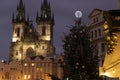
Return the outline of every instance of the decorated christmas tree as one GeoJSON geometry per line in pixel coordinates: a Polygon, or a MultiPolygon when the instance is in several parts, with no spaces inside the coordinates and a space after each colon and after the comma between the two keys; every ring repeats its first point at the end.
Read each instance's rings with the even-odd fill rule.
{"type": "Polygon", "coordinates": [[[95,58],[93,55],[94,51],[93,47],[94,48],[91,43],[90,39],[86,25],[85,25],[81,23],[81,19],[77,19],[79,20],[75,21],[75,25],[70,27],[70,29],[69,33],[64,35],[63,43],[64,57],[65,64],[63,68],[64,70],[64,78],[70,80],[98,80],[98,58],[95,54],[95,58]],[[96,76],[97,74],[97,78],[96,76]]]}

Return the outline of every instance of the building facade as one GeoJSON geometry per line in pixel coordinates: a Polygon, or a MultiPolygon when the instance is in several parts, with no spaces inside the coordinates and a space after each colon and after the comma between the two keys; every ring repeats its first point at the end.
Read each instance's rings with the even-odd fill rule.
{"type": "Polygon", "coordinates": [[[119,51],[120,43],[119,45],[120,41],[120,10],[110,10],[104,11],[99,9],[95,9],[90,13],[89,18],[89,22],[88,27],[90,31],[90,34],[91,40],[95,46],[96,47],[99,58],[100,63],[99,74],[101,76],[103,76],[103,79],[108,80],[120,80],[120,78],[119,71],[120,73],[119,66],[120,68],[119,60],[120,56],[119,55],[120,49],[119,51]]]}
{"type": "Polygon", "coordinates": [[[61,66],[63,62],[63,58],[62,55],[59,55],[55,53],[55,48],[53,45],[53,31],[54,21],[54,17],[52,14],[50,4],[47,0],[43,0],[43,1],[41,4],[41,13],[40,15],[37,11],[36,18],[37,29],[35,29],[34,24],[29,19],[29,17],[26,18],[26,16],[25,11],[26,13],[24,2],[23,4],[23,0],[20,0],[16,10],[16,13],[12,15],[12,23],[13,27],[12,38],[10,49],[10,53],[9,62],[7,63],[2,61],[1,63],[0,61],[0,80],[52,80],[52,78],[62,79],[63,75],[63,70],[61,66]]]}
{"type": "Polygon", "coordinates": [[[95,47],[98,55],[99,57],[100,63],[99,63],[101,67],[103,64],[106,51],[105,40],[104,40],[106,33],[104,31],[104,11],[99,9],[95,9],[90,13],[89,17],[88,15],[89,21],[88,26],[89,30],[90,34],[89,32],[91,40],[95,47]]]}
{"type": "Polygon", "coordinates": [[[36,17],[37,29],[37,31],[35,28],[33,24],[29,19],[29,16],[26,20],[25,11],[26,13],[25,6],[24,4],[23,6],[23,2],[24,1],[20,0],[19,5],[18,4],[15,16],[13,13],[12,23],[13,25],[13,29],[12,40],[10,50],[10,61],[12,60],[16,60],[20,61],[25,59],[26,57],[39,56],[41,55],[45,57],[46,56],[51,56],[55,54],[55,49],[52,42],[53,40],[53,32],[54,20],[54,16],[52,16],[51,11],[50,4],[48,4],[47,0],[44,0],[41,6],[41,14],[37,13],[36,17]]]}

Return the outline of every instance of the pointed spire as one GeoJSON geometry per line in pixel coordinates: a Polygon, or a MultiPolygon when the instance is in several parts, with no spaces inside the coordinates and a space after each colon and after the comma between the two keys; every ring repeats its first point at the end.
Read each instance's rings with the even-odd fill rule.
{"type": "Polygon", "coordinates": [[[24,1],[20,0],[19,5],[20,8],[23,8],[24,7],[23,2],[24,1]]]}
{"type": "Polygon", "coordinates": [[[37,10],[36,17],[36,21],[38,21],[39,17],[39,12],[37,10]]]}
{"type": "Polygon", "coordinates": [[[50,1],[48,5],[49,7],[50,9],[50,1]]]}
{"type": "Polygon", "coordinates": [[[29,24],[29,13],[27,17],[27,21],[29,24]]]}
{"type": "Polygon", "coordinates": [[[47,0],[44,0],[44,5],[45,5],[49,4],[47,2],[47,0]]]}
{"type": "Polygon", "coordinates": [[[39,14],[37,10],[36,18],[40,17],[39,16],[39,14]]]}
{"type": "Polygon", "coordinates": [[[12,22],[14,22],[14,13],[12,13],[12,22]]]}

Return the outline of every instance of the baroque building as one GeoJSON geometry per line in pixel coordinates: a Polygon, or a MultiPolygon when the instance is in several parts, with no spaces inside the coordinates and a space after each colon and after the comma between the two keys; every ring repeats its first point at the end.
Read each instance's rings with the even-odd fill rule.
{"type": "Polygon", "coordinates": [[[53,32],[54,20],[54,16],[52,16],[51,12],[50,3],[47,2],[47,0],[44,0],[44,1],[41,6],[41,14],[37,13],[36,17],[37,29],[37,30],[35,29],[33,24],[32,23],[31,21],[30,23],[29,16],[26,21],[25,11],[26,13],[25,9],[25,5],[23,5],[23,1],[21,0],[20,1],[20,2],[18,6],[17,7],[16,13],[15,15],[13,14],[12,22],[13,26],[13,30],[12,39],[10,50],[10,61],[12,60],[16,60],[20,61],[25,59],[26,57],[39,56],[41,55],[45,57],[48,56],[53,56],[55,53],[55,49],[53,45],[53,32]]]}
{"type": "Polygon", "coordinates": [[[43,1],[41,4],[41,13],[40,15],[37,11],[36,18],[37,29],[35,28],[33,23],[29,19],[29,17],[26,18],[26,14],[25,6],[23,2],[23,0],[20,0],[19,4],[17,6],[16,13],[12,15],[12,23],[13,27],[12,38],[10,49],[10,54],[9,61],[8,63],[4,62],[5,61],[0,62],[0,80],[52,80],[52,78],[57,79],[62,79],[63,75],[63,70],[61,65],[63,64],[63,59],[62,55],[58,54],[56,54],[55,49],[55,48],[53,45],[53,31],[54,21],[54,17],[52,14],[50,4],[47,0],[43,0],[43,1]]]}

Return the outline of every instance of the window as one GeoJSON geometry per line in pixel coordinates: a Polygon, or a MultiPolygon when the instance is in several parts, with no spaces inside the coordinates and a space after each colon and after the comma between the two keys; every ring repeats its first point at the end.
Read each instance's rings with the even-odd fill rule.
{"type": "Polygon", "coordinates": [[[16,55],[18,55],[18,52],[16,52],[16,55]]]}
{"type": "Polygon", "coordinates": [[[103,42],[101,45],[101,52],[105,52],[105,44],[103,42]]]}
{"type": "Polygon", "coordinates": [[[96,18],[93,18],[93,23],[99,22],[98,21],[98,17],[94,17],[96,18]]]}
{"type": "Polygon", "coordinates": [[[44,45],[43,47],[42,45],[42,49],[45,49],[44,45]]]}
{"type": "Polygon", "coordinates": [[[96,22],[94,17],[93,19],[93,23],[95,23],[96,22]]]}
{"type": "Polygon", "coordinates": [[[42,29],[42,35],[45,35],[45,26],[43,26],[42,29]]]}
{"type": "Polygon", "coordinates": [[[20,28],[17,28],[15,31],[16,34],[17,32],[17,37],[20,37],[20,28]]]}
{"type": "Polygon", "coordinates": [[[96,17],[96,22],[98,22],[98,17],[96,17]]]}
{"type": "Polygon", "coordinates": [[[91,33],[91,38],[93,38],[93,30],[91,33]]]}
{"type": "Polygon", "coordinates": [[[101,29],[99,29],[98,32],[99,32],[99,36],[101,36],[101,29]]]}
{"type": "Polygon", "coordinates": [[[97,30],[95,30],[95,39],[97,36],[97,30]]]}

